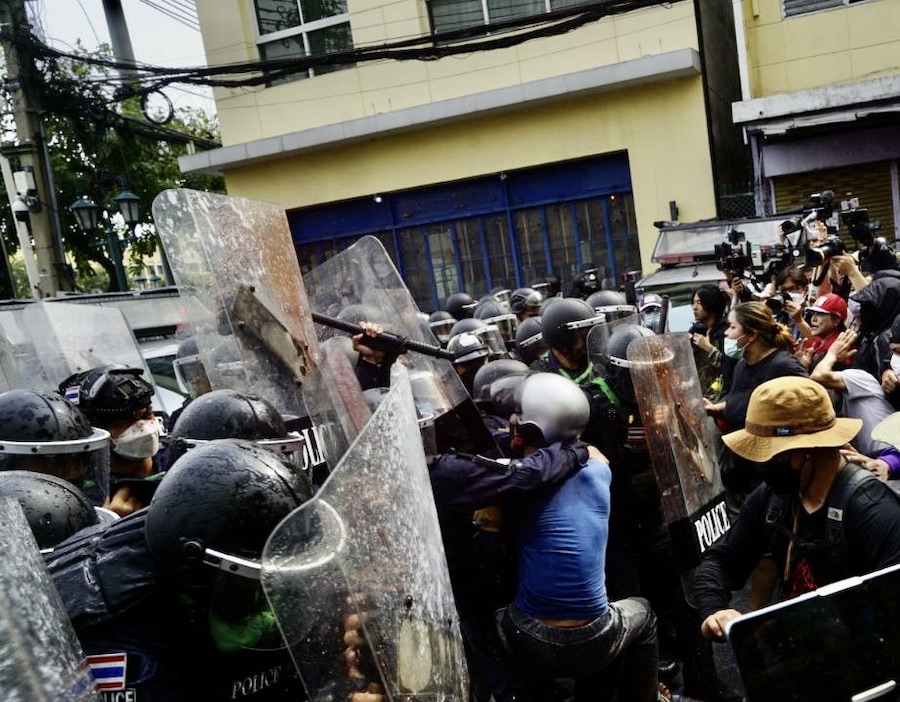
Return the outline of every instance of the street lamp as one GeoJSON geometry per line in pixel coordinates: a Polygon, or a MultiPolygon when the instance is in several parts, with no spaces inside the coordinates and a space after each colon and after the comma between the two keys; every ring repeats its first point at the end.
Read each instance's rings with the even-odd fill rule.
{"type": "MultiPolygon", "coordinates": [[[[79,225],[83,232],[88,235],[98,228],[100,209],[91,198],[81,194],[69,208],[74,214],[79,225]]],[[[128,289],[126,277],[122,261],[122,254],[118,234],[111,226],[104,227],[107,240],[107,246],[109,255],[114,267],[117,284],[120,291],[124,291],[128,289]]],[[[137,200],[137,197],[129,193],[133,197],[137,200]]]]}
{"type": "Polygon", "coordinates": [[[126,225],[133,230],[136,225],[140,222],[140,198],[132,192],[128,190],[124,190],[112,199],[122,216],[126,225]]]}

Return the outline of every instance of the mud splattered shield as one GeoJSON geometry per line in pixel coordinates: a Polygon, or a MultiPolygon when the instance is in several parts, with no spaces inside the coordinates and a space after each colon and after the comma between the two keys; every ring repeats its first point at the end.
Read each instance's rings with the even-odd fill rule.
{"type": "Polygon", "coordinates": [[[329,464],[335,464],[370,415],[350,364],[339,358],[322,358],[311,317],[310,307],[283,207],[257,201],[183,189],[163,191],[153,203],[154,218],[182,295],[195,301],[187,311],[203,365],[213,389],[227,388],[255,394],[273,403],[285,418],[309,417],[325,445],[321,447],[329,464]],[[317,368],[324,363],[328,370],[317,368]]]}
{"type": "Polygon", "coordinates": [[[718,440],[713,427],[704,410],[703,397],[687,334],[667,334],[637,339],[628,346],[627,355],[662,501],[664,516],[670,527],[683,568],[688,569],[696,565],[702,552],[731,526],[725,510],[724,494],[715,447],[718,440]]]}
{"type": "Polygon", "coordinates": [[[391,389],[356,440],[316,496],[286,518],[271,535],[263,554],[262,585],[312,701],[346,700],[351,692],[377,688],[392,701],[463,702],[468,699],[468,685],[460,631],[408,378],[405,369],[398,365],[393,371],[391,389]]]}
{"type": "Polygon", "coordinates": [[[11,498],[0,499],[0,549],[4,555],[0,567],[0,687],[5,702],[28,702],[58,700],[81,702],[98,699],[93,692],[94,682],[67,614],[40,556],[34,539],[18,503],[11,498]]]}

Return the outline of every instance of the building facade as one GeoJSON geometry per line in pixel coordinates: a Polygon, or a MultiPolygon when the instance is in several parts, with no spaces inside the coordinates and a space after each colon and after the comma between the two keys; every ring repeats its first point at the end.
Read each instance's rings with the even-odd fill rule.
{"type": "Polygon", "coordinates": [[[746,131],[754,156],[755,183],[760,210],[767,214],[805,205],[811,193],[831,189],[837,202],[852,194],[880,226],[880,234],[893,242],[900,226],[900,189],[898,185],[898,159],[900,155],[900,77],[900,5],[894,0],[745,0],[742,7],[744,36],[739,38],[744,98],[733,106],[734,121],[746,131]]]}
{"type": "Polygon", "coordinates": [[[752,173],[740,130],[731,123],[731,105],[741,97],[733,13],[730,1],[599,3],[577,6],[556,0],[333,0],[316,4],[303,0],[197,0],[209,65],[310,55],[329,50],[382,46],[434,36],[435,47],[455,43],[446,32],[473,30],[513,38],[508,23],[522,20],[547,29],[542,36],[501,48],[471,51],[434,60],[381,60],[315,67],[294,76],[275,75],[261,87],[215,90],[223,148],[183,157],[182,170],[223,173],[230,194],[279,203],[286,208],[301,267],[309,268],[362,235],[373,234],[383,242],[423,310],[435,309],[451,293],[462,289],[477,297],[497,287],[517,287],[553,272],[567,281],[580,269],[593,265],[612,282],[627,270],[648,269],[658,220],[693,220],[718,216],[729,195],[747,188],[752,173]],[[563,33],[552,29],[556,21],[573,18],[583,10],[606,15],[563,33]]]}

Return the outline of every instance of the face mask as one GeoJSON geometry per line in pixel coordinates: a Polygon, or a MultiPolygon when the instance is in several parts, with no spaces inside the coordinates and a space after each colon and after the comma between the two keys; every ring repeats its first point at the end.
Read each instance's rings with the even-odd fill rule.
{"type": "Polygon", "coordinates": [[[806,294],[802,293],[790,293],[790,297],[792,301],[799,305],[803,305],[806,302],[807,298],[806,294]]]}
{"type": "Polygon", "coordinates": [[[789,464],[781,463],[770,463],[765,466],[763,478],[772,491],[777,494],[791,494],[799,492],[800,484],[800,471],[792,469],[789,464]]]}
{"type": "Polygon", "coordinates": [[[723,343],[723,352],[728,358],[738,359],[743,356],[744,349],[738,345],[739,340],[745,336],[744,334],[736,339],[733,339],[726,337],[723,343]]]}
{"type": "Polygon", "coordinates": [[[120,435],[111,441],[111,449],[121,457],[134,460],[141,460],[154,456],[159,449],[159,421],[155,418],[140,420],[134,423],[120,435]]]}
{"type": "Polygon", "coordinates": [[[900,377],[900,355],[894,353],[891,358],[890,365],[891,368],[898,377],[900,377]]]}

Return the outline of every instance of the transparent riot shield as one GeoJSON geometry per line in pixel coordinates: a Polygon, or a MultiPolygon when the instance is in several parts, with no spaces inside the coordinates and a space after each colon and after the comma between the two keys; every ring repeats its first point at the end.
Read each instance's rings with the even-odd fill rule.
{"type": "Polygon", "coordinates": [[[98,699],[93,692],[94,682],[62,603],[45,568],[32,534],[19,504],[11,498],[1,498],[0,503],[0,547],[4,556],[0,568],[0,697],[6,702],[54,702],[61,700],[79,702],[98,699]]]}
{"type": "Polygon", "coordinates": [[[6,389],[28,388],[38,390],[51,390],[56,389],[46,377],[36,350],[37,342],[25,327],[22,319],[24,307],[0,310],[0,327],[5,338],[8,343],[9,356],[3,359],[9,362],[9,366],[6,370],[6,375],[11,385],[6,389]]]}
{"type": "Polygon", "coordinates": [[[587,334],[585,342],[588,355],[594,368],[604,362],[609,339],[617,328],[630,325],[642,326],[642,317],[638,314],[631,314],[626,316],[593,323],[587,334]]]}
{"type": "Polygon", "coordinates": [[[34,342],[36,354],[43,372],[55,391],[61,381],[73,374],[108,364],[119,364],[144,370],[143,377],[151,383],[152,378],[130,326],[119,309],[82,304],[36,302],[21,310],[21,322],[23,330],[34,342]]]}
{"type": "Polygon", "coordinates": [[[312,701],[346,700],[351,692],[378,688],[390,701],[463,702],[468,699],[468,685],[460,632],[408,376],[402,366],[394,365],[391,388],[359,436],[314,498],[290,514],[271,535],[263,554],[262,585],[312,701]]]}
{"type": "Polygon", "coordinates": [[[660,493],[664,515],[672,533],[682,566],[686,570],[697,564],[700,554],[731,526],[725,508],[725,498],[714,447],[717,438],[704,409],[703,398],[687,334],[668,334],[637,339],[628,346],[627,355],[660,493]]]}
{"type": "MultiPolygon", "coordinates": [[[[190,322],[211,389],[228,388],[255,394],[273,403],[286,419],[308,417],[321,436],[328,436],[327,459],[333,465],[356,435],[369,414],[360,389],[343,379],[317,369],[320,354],[307,296],[283,207],[251,200],[183,189],[163,191],[153,203],[154,218],[182,295],[195,301],[187,311],[206,310],[202,318],[192,317],[190,322]]],[[[346,375],[347,365],[337,369],[346,375]]]]}
{"type": "Polygon", "coordinates": [[[13,346],[0,323],[0,393],[13,389],[26,387],[24,377],[15,359],[13,346]]]}
{"type": "MultiPolygon", "coordinates": [[[[404,338],[438,347],[439,342],[422,316],[408,289],[381,242],[375,237],[367,235],[304,275],[313,312],[340,318],[342,311],[353,310],[375,318],[366,320],[379,323],[384,330],[404,338]]],[[[441,387],[440,395],[447,401],[449,408],[428,408],[427,413],[435,415],[435,427],[440,450],[495,455],[496,446],[479,413],[450,362],[424,354],[411,352],[402,356],[402,362],[414,376],[432,378],[431,382],[441,387]]],[[[319,336],[324,339],[342,333],[318,324],[319,336]]],[[[414,389],[417,403],[421,405],[423,400],[414,389]]]]}

